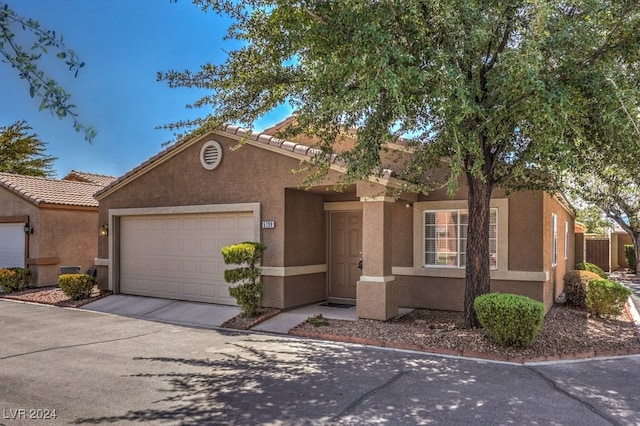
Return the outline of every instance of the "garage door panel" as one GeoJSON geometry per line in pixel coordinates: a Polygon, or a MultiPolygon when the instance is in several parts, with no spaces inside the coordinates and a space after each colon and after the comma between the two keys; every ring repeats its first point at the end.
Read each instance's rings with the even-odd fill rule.
{"type": "Polygon", "coordinates": [[[224,270],[226,269],[220,251],[222,247],[240,242],[253,240],[253,227],[254,222],[252,213],[218,213],[185,215],[126,217],[121,219],[121,227],[120,291],[124,293],[234,305],[236,301],[228,295],[228,285],[224,280],[224,270]]]}
{"type": "Polygon", "coordinates": [[[25,236],[23,228],[25,224],[21,223],[0,223],[0,268],[13,267],[25,267],[25,236]]]}

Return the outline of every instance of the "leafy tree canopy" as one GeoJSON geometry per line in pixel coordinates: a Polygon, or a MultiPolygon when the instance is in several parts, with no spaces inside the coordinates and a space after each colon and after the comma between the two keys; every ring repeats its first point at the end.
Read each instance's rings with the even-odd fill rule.
{"type": "Polygon", "coordinates": [[[446,182],[453,193],[462,177],[468,187],[469,217],[465,302],[465,322],[477,326],[472,300],[490,289],[488,245],[489,199],[495,186],[507,190],[560,188],[560,172],[571,165],[571,154],[577,145],[590,146],[590,129],[606,120],[609,126],[624,118],[619,111],[619,101],[637,95],[640,33],[640,2],[619,0],[552,1],[548,0],[417,0],[389,1],[193,0],[204,10],[227,14],[234,20],[227,36],[242,42],[242,47],[229,53],[225,64],[206,64],[196,71],[158,73],[171,86],[209,88],[212,93],[195,102],[194,107],[212,106],[210,116],[187,124],[214,126],[223,121],[250,126],[255,120],[276,107],[288,102],[297,114],[297,127],[289,132],[302,132],[318,136],[325,154],[315,160],[326,169],[333,143],[344,129],[358,129],[355,148],[341,155],[347,166],[346,180],[362,179],[381,171],[380,150],[397,137],[411,137],[415,148],[414,161],[402,173],[410,188],[428,192],[434,185],[429,171],[447,161],[446,182]],[[594,105],[600,105],[601,120],[593,120],[594,105]]]}
{"type": "Polygon", "coordinates": [[[52,165],[57,158],[45,154],[46,148],[46,144],[38,138],[37,134],[28,134],[31,129],[25,121],[19,121],[7,127],[0,127],[0,172],[40,177],[49,177],[53,175],[52,165]]]}
{"type": "Polygon", "coordinates": [[[64,44],[62,36],[57,35],[55,31],[42,28],[38,22],[30,18],[23,17],[15,13],[6,2],[0,0],[0,58],[16,70],[20,78],[26,81],[29,87],[29,94],[32,98],[37,97],[41,99],[39,110],[48,110],[61,119],[70,118],[76,131],[83,133],[87,141],[92,141],[96,135],[95,130],[82,124],[78,119],[78,115],[75,111],[76,106],[71,103],[69,94],[53,79],[49,77],[41,67],[42,55],[54,55],[61,60],[75,76],[85,64],[77,56],[74,51],[64,44]]]}

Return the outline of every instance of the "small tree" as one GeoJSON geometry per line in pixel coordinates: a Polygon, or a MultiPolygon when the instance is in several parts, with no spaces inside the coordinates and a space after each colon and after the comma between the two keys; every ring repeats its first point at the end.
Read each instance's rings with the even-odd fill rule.
{"type": "Polygon", "coordinates": [[[45,154],[46,143],[40,140],[36,134],[29,134],[31,127],[24,121],[18,121],[7,127],[0,127],[0,172],[39,177],[49,177],[53,175],[52,164],[57,158],[45,154]]]}
{"type": "Polygon", "coordinates": [[[225,281],[231,284],[238,284],[229,289],[230,295],[235,298],[238,304],[241,308],[244,316],[249,317],[255,316],[259,307],[261,306],[261,297],[264,286],[259,280],[261,273],[261,268],[256,264],[259,264],[266,248],[264,244],[257,242],[245,242],[225,247],[221,250],[225,264],[240,265],[240,267],[232,269],[227,269],[224,273],[225,281]]]}

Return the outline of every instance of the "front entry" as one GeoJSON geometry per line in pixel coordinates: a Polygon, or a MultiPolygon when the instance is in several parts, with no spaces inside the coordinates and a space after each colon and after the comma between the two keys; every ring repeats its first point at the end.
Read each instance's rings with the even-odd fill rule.
{"type": "Polygon", "coordinates": [[[359,264],[361,258],[362,244],[362,211],[331,211],[330,216],[330,246],[329,298],[340,299],[356,299],[356,284],[362,274],[359,264]]]}

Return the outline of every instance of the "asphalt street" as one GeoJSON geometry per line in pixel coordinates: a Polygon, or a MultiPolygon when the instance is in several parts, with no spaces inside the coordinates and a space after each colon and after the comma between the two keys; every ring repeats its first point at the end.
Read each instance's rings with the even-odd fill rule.
{"type": "Polygon", "coordinates": [[[523,366],[302,339],[276,335],[193,328],[93,312],[36,305],[0,300],[0,424],[159,424],[300,425],[332,424],[439,425],[459,424],[524,425],[640,425],[640,360],[638,356],[523,366]]]}

